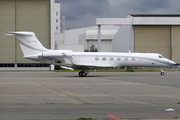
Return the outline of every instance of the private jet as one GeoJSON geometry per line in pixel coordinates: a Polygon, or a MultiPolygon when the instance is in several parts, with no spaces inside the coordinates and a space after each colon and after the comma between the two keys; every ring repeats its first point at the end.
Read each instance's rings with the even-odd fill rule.
{"type": "Polygon", "coordinates": [[[55,65],[59,66],[64,69],[73,70],[82,70],[77,74],[82,77],[84,77],[88,75],[90,69],[94,70],[99,69],[118,69],[122,67],[160,67],[161,69],[161,70],[160,74],[164,76],[164,72],[162,69],[163,67],[168,67],[176,65],[176,63],[164,57],[160,54],[156,53],[133,53],[129,52],[129,53],[108,52],[74,52],[71,50],[54,50],[46,49],[38,40],[33,32],[17,31],[19,32],[7,32],[6,36],[7,35],[14,35],[16,36],[25,58],[32,60],[41,62],[55,65]]]}

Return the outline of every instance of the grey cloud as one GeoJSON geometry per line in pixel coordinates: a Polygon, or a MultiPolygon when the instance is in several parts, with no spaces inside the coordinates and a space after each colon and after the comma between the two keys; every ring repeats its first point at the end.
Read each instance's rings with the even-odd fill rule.
{"type": "MultiPolygon", "coordinates": [[[[151,14],[159,13],[163,13],[162,11],[164,11],[170,8],[171,4],[170,0],[130,0],[122,1],[124,0],[117,1],[119,0],[114,0],[113,5],[111,7],[111,13],[113,13],[112,17],[125,17],[129,14],[127,13],[146,13],[144,14],[153,13],[151,14]]],[[[167,12],[163,12],[165,13],[167,12]]]]}
{"type": "Polygon", "coordinates": [[[178,0],[55,0],[60,2],[61,4],[61,15],[64,15],[66,18],[66,28],[74,28],[85,27],[95,25],[96,18],[109,18],[113,17],[117,18],[121,17],[121,18],[125,17],[130,13],[143,13],[148,14],[146,13],[152,14],[163,13],[161,14],[171,13],[171,14],[175,13],[179,13],[180,9],[179,5],[180,1],[178,0]]]}
{"type": "Polygon", "coordinates": [[[108,17],[107,13],[110,11],[108,10],[110,6],[109,7],[109,2],[107,0],[55,0],[61,3],[61,15],[64,15],[66,19],[66,26],[69,28],[71,28],[71,26],[67,25],[71,22],[75,23],[76,20],[77,21],[81,21],[81,22],[76,22],[77,23],[72,25],[75,27],[80,27],[84,26],[85,27],[89,25],[95,25],[95,19],[98,17],[104,17],[104,16],[108,17]],[[90,22],[84,21],[84,20],[87,20],[92,22],[90,22]],[[88,24],[88,25],[85,24],[89,23],[88,24]],[[76,1],[75,3],[74,1],[76,1]],[[82,21],[83,20],[83,23],[82,21]]]}
{"type": "Polygon", "coordinates": [[[150,12],[156,9],[162,9],[166,8],[170,6],[170,4],[169,0],[135,0],[136,4],[135,6],[131,5],[131,7],[133,7],[135,11],[147,13],[148,12],[150,12]]]}
{"type": "Polygon", "coordinates": [[[62,8],[62,13],[64,13],[67,17],[70,16],[82,16],[87,14],[102,15],[104,14],[104,9],[105,11],[108,5],[107,3],[109,3],[105,0],[98,0],[98,3],[97,1],[96,3],[97,0],[82,0],[76,3],[69,3],[63,4],[63,2],[61,6],[62,8]]]}

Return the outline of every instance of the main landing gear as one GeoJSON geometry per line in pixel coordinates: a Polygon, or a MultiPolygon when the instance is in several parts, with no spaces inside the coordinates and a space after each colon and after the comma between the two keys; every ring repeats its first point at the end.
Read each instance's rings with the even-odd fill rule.
{"type": "Polygon", "coordinates": [[[160,75],[164,76],[163,75],[165,74],[163,70],[161,70],[160,75]]]}
{"type": "Polygon", "coordinates": [[[81,77],[86,77],[89,72],[89,70],[87,69],[81,71],[77,74],[81,77]]]}
{"type": "Polygon", "coordinates": [[[87,73],[85,73],[82,71],[80,71],[78,75],[81,77],[86,77],[87,75],[87,73]]]}

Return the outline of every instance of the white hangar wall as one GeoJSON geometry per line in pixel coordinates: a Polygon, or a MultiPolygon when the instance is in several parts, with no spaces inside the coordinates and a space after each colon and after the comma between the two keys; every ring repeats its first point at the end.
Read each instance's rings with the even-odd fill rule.
{"type": "MultiPolygon", "coordinates": [[[[79,28],[75,29],[65,30],[65,32],[64,34],[60,34],[62,33],[56,35],[56,49],[67,49],[75,51],[79,51],[83,52],[85,49],[89,49],[92,43],[93,44],[97,47],[97,26],[90,26],[92,27],[79,28]]],[[[103,32],[102,37],[103,38],[102,41],[103,51],[111,52],[112,50],[111,42],[120,26],[114,26],[110,25],[112,26],[103,26],[102,29],[103,32]]]]}
{"type": "Polygon", "coordinates": [[[134,52],[134,26],[128,25],[122,25],[120,28],[112,41],[112,51],[115,52],[126,52],[131,51],[129,52],[134,52]]]}

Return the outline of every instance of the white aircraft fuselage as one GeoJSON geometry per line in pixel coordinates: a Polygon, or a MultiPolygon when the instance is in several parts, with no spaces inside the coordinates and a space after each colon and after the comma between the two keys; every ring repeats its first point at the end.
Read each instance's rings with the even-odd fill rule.
{"type": "MultiPolygon", "coordinates": [[[[50,50],[43,47],[42,45],[35,36],[36,35],[32,32],[8,32],[8,34],[12,34],[17,36],[15,37],[17,37],[25,58],[41,62],[57,65],[62,67],[62,68],[71,70],[80,69],[79,76],[85,76],[89,73],[89,69],[117,69],[121,67],[163,67],[172,66],[176,64],[176,63],[164,57],[160,54],[156,53],[131,53],[105,52],[74,52],[70,50],[50,50]]],[[[163,71],[161,71],[161,75],[165,75],[163,71]]]]}
{"type": "Polygon", "coordinates": [[[67,62],[64,61],[65,58],[63,54],[64,52],[69,59],[71,59],[68,61],[72,61],[74,65],[80,65],[92,67],[112,68],[125,67],[164,67],[171,66],[175,64],[174,62],[168,59],[163,57],[162,55],[155,53],[125,53],[107,52],[76,52],[68,51],[69,54],[68,55],[66,54],[67,50],[49,50],[51,51],[43,52],[42,57],[45,58],[49,59],[58,60],[58,62],[54,62],[58,65],[67,65],[67,62]]]}

